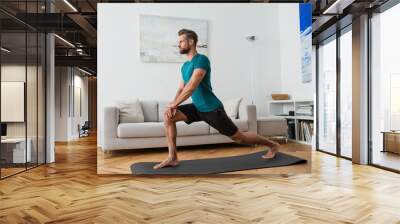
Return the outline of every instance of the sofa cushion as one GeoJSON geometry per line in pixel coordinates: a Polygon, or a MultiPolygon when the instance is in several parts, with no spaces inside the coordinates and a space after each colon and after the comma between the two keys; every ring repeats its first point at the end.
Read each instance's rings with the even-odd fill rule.
{"type": "Polygon", "coordinates": [[[159,101],[158,104],[158,121],[160,122],[164,121],[164,112],[166,108],[167,104],[168,106],[168,101],[159,101]]]}
{"type": "Polygon", "coordinates": [[[176,123],[177,129],[177,136],[184,136],[203,135],[208,135],[209,133],[209,125],[203,121],[198,122],[194,122],[189,125],[187,124],[183,121],[180,121],[176,123]]]}
{"type": "Polygon", "coordinates": [[[118,101],[117,103],[119,111],[119,123],[139,123],[144,122],[144,117],[141,104],[139,100],[135,98],[135,100],[122,101],[118,101]]]}
{"type": "MultiPolygon", "coordinates": [[[[232,119],[232,120],[236,126],[237,126],[240,131],[248,131],[248,125],[247,120],[237,119],[232,119]]],[[[219,133],[218,130],[217,130],[212,127],[210,127],[210,134],[217,134],[219,133]]]]}
{"type": "Polygon", "coordinates": [[[144,118],[144,122],[157,122],[158,120],[158,105],[157,101],[145,100],[141,101],[141,102],[144,118]]]}
{"type": "Polygon", "coordinates": [[[247,112],[247,108],[246,104],[242,103],[239,105],[238,118],[239,119],[246,120],[248,119],[247,112]]]}
{"type": "Polygon", "coordinates": [[[142,137],[160,137],[165,136],[165,134],[163,122],[145,122],[143,123],[122,123],[118,125],[117,134],[119,138],[123,138],[142,137]]]}
{"type": "Polygon", "coordinates": [[[233,98],[235,99],[224,100],[223,102],[224,108],[226,112],[227,115],[232,119],[236,119],[238,118],[239,106],[243,98],[233,98]]]}

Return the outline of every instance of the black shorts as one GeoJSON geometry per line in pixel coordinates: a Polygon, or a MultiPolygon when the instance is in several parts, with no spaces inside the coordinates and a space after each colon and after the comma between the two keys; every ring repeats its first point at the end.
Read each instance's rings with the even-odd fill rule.
{"type": "Polygon", "coordinates": [[[234,135],[238,130],[237,126],[233,123],[229,116],[226,113],[223,107],[220,107],[212,111],[208,112],[199,112],[192,102],[191,104],[186,104],[178,106],[177,109],[178,110],[185,114],[188,119],[186,122],[188,124],[200,121],[204,121],[212,127],[219,131],[222,135],[230,136],[234,135]]]}

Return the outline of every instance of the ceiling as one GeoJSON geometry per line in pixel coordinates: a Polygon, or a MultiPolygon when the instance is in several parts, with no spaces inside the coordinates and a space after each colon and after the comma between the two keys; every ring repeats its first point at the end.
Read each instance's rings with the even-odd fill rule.
{"type": "MultiPolygon", "coordinates": [[[[339,20],[349,15],[353,15],[378,6],[388,0],[336,0],[341,4],[335,4],[335,0],[261,0],[199,0],[195,1],[181,0],[47,0],[48,4],[46,9],[46,0],[18,0],[1,0],[0,5],[0,19],[2,32],[9,32],[15,34],[7,34],[4,38],[9,38],[15,42],[15,45],[23,45],[21,38],[16,33],[28,27],[32,30],[43,32],[55,32],[60,38],[55,38],[56,50],[56,65],[85,66],[92,71],[96,72],[97,36],[97,3],[138,3],[157,2],[161,3],[174,2],[205,2],[246,3],[250,2],[285,3],[293,3],[308,2],[313,4],[313,37],[321,36],[339,20]],[[329,14],[322,14],[328,8],[332,9],[329,14]],[[48,13],[51,7],[53,13],[48,13]],[[67,43],[61,39],[67,40],[70,44],[67,43]]],[[[30,45],[27,50],[30,51],[30,45]]]]}

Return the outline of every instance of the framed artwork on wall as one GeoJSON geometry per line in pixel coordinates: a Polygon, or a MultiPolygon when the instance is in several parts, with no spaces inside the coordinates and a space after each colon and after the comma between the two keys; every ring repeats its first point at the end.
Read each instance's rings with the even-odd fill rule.
{"type": "Polygon", "coordinates": [[[151,15],[140,15],[139,21],[140,37],[140,57],[143,62],[178,62],[180,63],[186,61],[185,57],[179,53],[178,44],[178,31],[183,28],[192,30],[196,32],[198,36],[197,51],[202,54],[208,55],[208,20],[159,16],[151,15]]]}

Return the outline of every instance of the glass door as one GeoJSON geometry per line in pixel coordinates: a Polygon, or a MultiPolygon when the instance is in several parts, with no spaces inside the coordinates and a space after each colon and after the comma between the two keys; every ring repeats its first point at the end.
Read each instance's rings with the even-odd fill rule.
{"type": "Polygon", "coordinates": [[[320,45],[319,44],[318,53],[318,112],[318,142],[317,149],[323,151],[334,154],[336,154],[337,143],[336,138],[337,127],[336,122],[336,103],[337,99],[336,82],[337,73],[336,64],[337,59],[336,58],[336,34],[320,45]]]}
{"type": "MultiPolygon", "coordinates": [[[[0,113],[1,133],[0,156],[0,179],[16,174],[44,163],[46,158],[45,141],[45,72],[46,56],[45,47],[46,43],[45,34],[26,24],[17,20],[11,16],[0,12],[0,82],[1,98],[0,113]]],[[[20,1],[16,9],[20,14],[27,13],[43,13],[44,9],[40,6],[44,5],[45,1],[20,1]]],[[[11,2],[1,2],[0,7],[14,4],[11,2]]]]}
{"type": "Polygon", "coordinates": [[[1,56],[1,104],[0,108],[1,112],[1,124],[2,128],[1,145],[1,174],[3,178],[26,170],[26,162],[31,162],[31,151],[27,150],[26,133],[26,83],[27,67],[26,62],[27,58],[26,37],[26,32],[16,32],[4,33],[1,34],[1,45],[2,49],[1,56]]]}
{"type": "Polygon", "coordinates": [[[340,98],[340,155],[348,158],[352,158],[352,38],[351,25],[342,31],[340,38],[340,98]]]}
{"type": "Polygon", "coordinates": [[[400,34],[397,29],[400,18],[400,3],[381,13],[374,14],[371,20],[371,45],[372,49],[371,52],[372,66],[370,84],[371,88],[370,111],[370,137],[372,142],[370,152],[370,162],[374,165],[389,169],[400,171],[400,76],[400,65],[399,61],[400,43],[400,34]]]}

